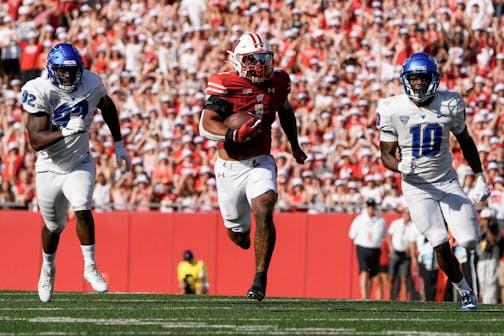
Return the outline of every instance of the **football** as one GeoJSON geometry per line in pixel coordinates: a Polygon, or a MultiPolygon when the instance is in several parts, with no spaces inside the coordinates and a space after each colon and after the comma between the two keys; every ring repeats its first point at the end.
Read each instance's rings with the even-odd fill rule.
{"type": "Polygon", "coordinates": [[[236,112],[227,117],[223,122],[226,127],[233,129],[237,129],[242,125],[248,120],[251,118],[254,118],[254,115],[249,113],[250,112],[236,112]]]}

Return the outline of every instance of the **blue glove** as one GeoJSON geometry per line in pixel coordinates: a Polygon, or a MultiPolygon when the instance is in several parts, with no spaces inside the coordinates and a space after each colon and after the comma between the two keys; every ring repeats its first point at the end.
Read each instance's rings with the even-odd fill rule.
{"type": "Polygon", "coordinates": [[[130,171],[131,164],[130,162],[130,158],[128,152],[125,150],[123,141],[122,140],[120,141],[116,141],[115,144],[115,148],[116,162],[118,167],[122,167],[122,160],[126,161],[125,162],[126,168],[126,172],[130,171]]]}

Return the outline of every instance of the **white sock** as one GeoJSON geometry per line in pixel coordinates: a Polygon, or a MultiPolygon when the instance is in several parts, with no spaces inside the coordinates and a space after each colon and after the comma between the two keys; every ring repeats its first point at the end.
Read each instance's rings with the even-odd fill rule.
{"type": "Polygon", "coordinates": [[[92,245],[81,245],[81,248],[84,259],[84,267],[95,267],[95,246],[94,244],[92,245]]]}
{"type": "Polygon", "coordinates": [[[472,290],[468,283],[467,282],[465,278],[461,278],[463,279],[458,283],[453,283],[453,285],[462,296],[462,291],[467,291],[472,292],[472,290]]]}
{"type": "Polygon", "coordinates": [[[50,269],[54,268],[54,264],[56,253],[48,254],[43,251],[42,250],[43,262],[43,266],[50,269]]]}

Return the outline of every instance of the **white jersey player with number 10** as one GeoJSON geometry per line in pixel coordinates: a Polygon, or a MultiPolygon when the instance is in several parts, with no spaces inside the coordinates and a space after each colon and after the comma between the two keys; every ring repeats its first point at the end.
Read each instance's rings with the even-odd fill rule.
{"type": "Polygon", "coordinates": [[[377,109],[377,126],[380,131],[380,145],[383,165],[390,169],[402,173],[402,188],[413,221],[421,234],[425,236],[435,249],[439,265],[460,293],[462,300],[462,310],[476,310],[477,280],[472,279],[474,290],[470,287],[460,271],[460,267],[449,246],[449,237],[445,226],[445,222],[456,241],[473,255],[478,237],[478,226],[476,209],[459,184],[455,170],[452,166],[453,160],[450,150],[450,133],[454,134],[465,158],[478,178],[473,197],[473,202],[481,202],[489,197],[490,192],[485,180],[476,146],[465,125],[465,103],[458,93],[443,91],[437,92],[440,76],[438,64],[431,56],[425,53],[415,53],[406,60],[402,66],[401,79],[405,93],[380,100],[377,109]]]}
{"type": "Polygon", "coordinates": [[[107,292],[108,284],[97,269],[95,259],[95,244],[94,223],[91,211],[91,203],[96,174],[96,167],[93,159],[89,153],[89,128],[92,122],[94,112],[98,108],[110,130],[115,143],[116,162],[120,166],[124,160],[128,171],[130,164],[129,154],[124,149],[116,106],[108,95],[100,78],[95,74],[83,69],[82,58],[74,46],[68,43],[61,43],[52,47],[48,55],[46,65],[47,74],[27,82],[22,88],[22,101],[24,110],[28,113],[27,128],[31,146],[37,151],[36,174],[36,185],[39,207],[45,223],[42,229],[42,265],[38,285],[39,298],[43,303],[52,300],[56,268],[55,259],[61,233],[67,224],[67,209],[70,204],[75,213],[77,234],[80,242],[84,260],[84,278],[96,292],[107,292]]]}
{"type": "Polygon", "coordinates": [[[456,173],[452,168],[452,154],[450,150],[450,132],[457,134],[461,133],[465,127],[465,106],[461,96],[456,92],[438,92],[427,107],[420,107],[410,102],[410,98],[405,94],[395,96],[381,100],[377,111],[379,118],[380,140],[386,142],[399,142],[402,160],[411,160],[415,167],[415,174],[408,174],[403,176],[403,180],[412,183],[431,183],[451,180],[457,178],[456,173]]]}

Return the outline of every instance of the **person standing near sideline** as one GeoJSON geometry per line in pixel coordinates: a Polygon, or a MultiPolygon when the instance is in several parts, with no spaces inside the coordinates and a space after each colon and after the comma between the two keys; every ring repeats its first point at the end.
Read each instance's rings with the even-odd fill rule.
{"type": "Polygon", "coordinates": [[[472,201],[478,203],[487,199],[490,195],[490,191],[486,183],[477,149],[465,123],[465,102],[459,93],[446,91],[437,91],[441,76],[437,62],[427,53],[419,52],[412,55],[403,62],[400,78],[405,93],[379,100],[377,111],[377,126],[380,131],[380,145],[382,162],[385,167],[402,174],[402,189],[414,223],[421,234],[425,236],[434,247],[438,263],[440,267],[457,290],[461,298],[461,311],[472,311],[477,309],[476,295],[462,274],[459,263],[451,250],[445,222],[456,240],[473,256],[478,238],[478,226],[475,206],[463,191],[458,181],[456,172],[452,166],[453,159],[450,150],[450,133],[454,134],[465,159],[477,178],[472,201]]]}
{"type": "Polygon", "coordinates": [[[423,301],[435,301],[436,289],[437,289],[438,267],[434,250],[432,246],[424,236],[419,233],[415,225],[413,225],[410,234],[410,254],[417,257],[412,259],[413,269],[418,268],[418,272],[422,282],[420,292],[420,299],[423,301]]]}
{"type": "Polygon", "coordinates": [[[375,286],[375,300],[390,300],[390,290],[389,267],[390,260],[389,255],[389,249],[388,244],[385,238],[380,249],[379,270],[378,274],[374,278],[373,284],[371,284],[375,286]]]}
{"type": "Polygon", "coordinates": [[[370,296],[372,284],[372,278],[378,274],[380,269],[380,261],[381,247],[386,236],[387,230],[385,219],[376,212],[376,202],[374,198],[370,198],[366,200],[366,207],[362,213],[355,218],[352,223],[349,232],[349,236],[356,246],[356,253],[359,265],[359,281],[362,300],[368,300],[370,296]]]}
{"type": "Polygon", "coordinates": [[[254,215],[256,226],[254,241],[255,255],[255,276],[247,295],[250,299],[262,301],[265,296],[267,284],[267,274],[276,241],[276,233],[273,218],[274,208],[278,197],[277,190],[277,166],[271,154],[271,126],[277,116],[291,146],[292,153],[297,163],[303,164],[307,157],[298,143],[296,120],[293,107],[288,98],[291,89],[290,76],[284,70],[274,70],[274,55],[270,44],[260,35],[253,33],[245,33],[235,43],[229,53],[234,71],[215,74],[209,78],[207,90],[208,97],[204,104],[199,126],[200,133],[203,137],[219,142],[218,157],[214,165],[219,207],[229,239],[244,250],[251,246],[250,238],[251,210],[254,215]],[[223,122],[230,115],[239,112],[247,112],[254,116],[237,129],[228,128],[223,122]]]}
{"type": "Polygon", "coordinates": [[[411,233],[410,235],[411,227],[413,226],[408,208],[404,208],[401,213],[401,217],[392,221],[388,229],[388,233],[386,238],[389,248],[390,259],[388,272],[390,279],[390,299],[394,300],[398,299],[405,302],[408,298],[408,282],[411,278],[410,269],[411,271],[411,258],[415,256],[410,255],[411,233]],[[399,277],[399,282],[395,282],[399,277]]]}
{"type": "Polygon", "coordinates": [[[177,277],[179,285],[183,292],[183,294],[195,294],[199,295],[208,293],[209,286],[206,266],[203,260],[196,260],[192,251],[190,250],[186,250],[183,255],[183,260],[178,263],[177,270],[177,277]]]}
{"type": "Polygon", "coordinates": [[[489,208],[484,208],[480,213],[479,219],[480,227],[480,233],[479,242],[477,250],[478,259],[477,266],[478,279],[480,287],[480,294],[483,304],[497,304],[499,297],[498,270],[500,261],[500,249],[499,242],[501,238],[501,234],[500,229],[494,214],[493,209],[489,208]]]}
{"type": "Polygon", "coordinates": [[[38,286],[38,296],[43,303],[52,300],[55,277],[55,259],[61,233],[67,224],[67,209],[69,204],[76,215],[76,230],[81,246],[84,262],[84,278],[96,292],[106,292],[109,286],[96,267],[95,254],[95,232],[91,206],[96,174],[95,162],[89,152],[89,130],[96,107],[100,110],[115,142],[116,165],[121,166],[124,160],[128,172],[130,168],[130,161],[128,153],[124,148],[116,106],[108,95],[100,77],[93,73],[83,69],[83,60],[73,44],[61,43],[52,47],[47,57],[46,74],[29,81],[22,88],[22,102],[24,111],[28,112],[27,127],[30,143],[37,153],[36,169],[36,187],[39,207],[45,223],[42,232],[43,259],[38,286]]]}

